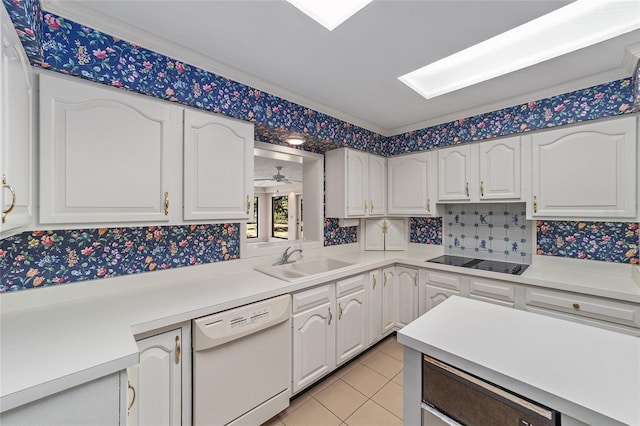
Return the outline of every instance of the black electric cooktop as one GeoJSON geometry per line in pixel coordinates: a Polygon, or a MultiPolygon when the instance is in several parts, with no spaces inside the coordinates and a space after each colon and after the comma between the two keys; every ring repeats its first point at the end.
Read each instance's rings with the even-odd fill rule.
{"type": "Polygon", "coordinates": [[[529,265],[483,259],[479,259],[448,255],[444,255],[425,261],[428,262],[437,263],[446,265],[463,267],[488,271],[504,273],[516,275],[521,275],[529,265]]]}

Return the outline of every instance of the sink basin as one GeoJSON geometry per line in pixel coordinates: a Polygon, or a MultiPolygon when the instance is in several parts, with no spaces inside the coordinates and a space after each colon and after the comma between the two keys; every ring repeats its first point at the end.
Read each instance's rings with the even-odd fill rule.
{"type": "Polygon", "coordinates": [[[260,267],[256,267],[255,270],[286,281],[295,281],[313,276],[322,274],[352,265],[352,263],[342,261],[329,258],[318,258],[314,259],[280,265],[260,267]]]}

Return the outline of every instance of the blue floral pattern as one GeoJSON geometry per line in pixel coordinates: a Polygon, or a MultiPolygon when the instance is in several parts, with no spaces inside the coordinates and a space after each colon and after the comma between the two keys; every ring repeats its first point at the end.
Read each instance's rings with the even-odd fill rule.
{"type": "Polygon", "coordinates": [[[438,245],[442,245],[442,233],[443,225],[442,218],[430,218],[410,217],[410,242],[412,243],[438,245]]]}
{"type": "Polygon", "coordinates": [[[329,246],[353,243],[357,243],[357,236],[358,228],[357,226],[351,227],[339,227],[339,219],[331,218],[325,218],[324,227],[324,245],[329,246]]]}
{"type": "Polygon", "coordinates": [[[27,55],[32,63],[39,64],[42,60],[42,33],[40,0],[3,0],[3,3],[13,23],[19,38],[24,48],[27,55]]]}
{"type": "Polygon", "coordinates": [[[557,222],[543,221],[536,222],[537,230],[537,254],[622,263],[639,264],[639,223],[591,222],[577,222],[561,221],[557,222]]]}
{"type": "Polygon", "coordinates": [[[239,224],[217,224],[215,225],[153,226],[148,227],[26,232],[0,241],[0,292],[14,291],[63,284],[75,281],[88,280],[229,260],[239,258],[239,224]]]}

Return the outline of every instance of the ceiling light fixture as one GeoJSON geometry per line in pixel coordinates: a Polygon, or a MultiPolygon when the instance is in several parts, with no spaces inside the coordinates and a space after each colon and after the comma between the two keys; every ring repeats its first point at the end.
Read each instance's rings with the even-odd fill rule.
{"type": "Polygon", "coordinates": [[[373,0],[286,0],[291,4],[326,28],[331,31],[367,5],[373,0]]]}
{"type": "Polygon", "coordinates": [[[294,138],[289,138],[285,141],[291,145],[298,146],[304,144],[304,139],[300,138],[292,137],[294,138]]]}
{"type": "Polygon", "coordinates": [[[579,0],[492,38],[399,77],[399,80],[424,97],[429,99],[540,63],[640,28],[640,0],[611,0],[607,1],[579,0]]]}

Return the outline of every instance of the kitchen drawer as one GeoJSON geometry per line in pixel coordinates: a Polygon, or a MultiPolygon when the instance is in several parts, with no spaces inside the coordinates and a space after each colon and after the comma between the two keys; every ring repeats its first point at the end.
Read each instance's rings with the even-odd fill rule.
{"type": "Polygon", "coordinates": [[[494,299],[501,302],[507,302],[505,303],[499,303],[513,307],[515,300],[515,286],[510,283],[501,281],[469,276],[469,290],[470,298],[479,300],[494,299]]]}
{"type": "Polygon", "coordinates": [[[527,288],[525,292],[525,301],[527,308],[533,306],[563,312],[582,317],[587,317],[607,321],[632,327],[640,328],[640,305],[608,300],[585,295],[580,295],[551,290],[543,289],[527,288]]]}
{"type": "Polygon", "coordinates": [[[334,284],[327,284],[297,293],[292,295],[292,313],[294,314],[325,303],[330,303],[334,298],[334,284]]]}
{"type": "Polygon", "coordinates": [[[461,289],[461,284],[462,276],[458,274],[429,270],[427,270],[427,276],[426,274],[427,283],[437,285],[437,286],[453,290],[460,291],[461,289]]]}
{"type": "Polygon", "coordinates": [[[630,335],[640,337],[640,329],[621,325],[615,323],[593,319],[592,318],[584,317],[557,311],[529,306],[525,307],[528,312],[535,313],[552,317],[562,319],[612,331],[630,335]]]}
{"type": "Polygon", "coordinates": [[[360,275],[337,281],[336,285],[337,297],[341,297],[348,294],[361,290],[365,289],[365,274],[360,275]]]}

